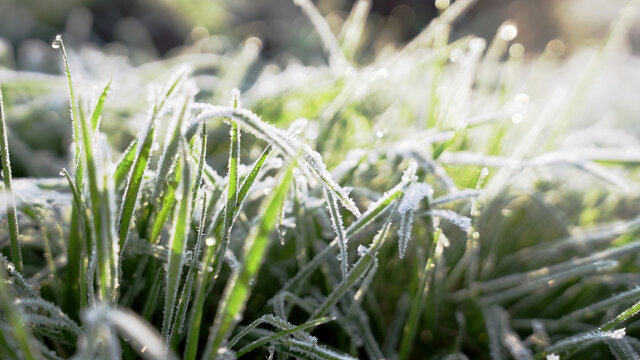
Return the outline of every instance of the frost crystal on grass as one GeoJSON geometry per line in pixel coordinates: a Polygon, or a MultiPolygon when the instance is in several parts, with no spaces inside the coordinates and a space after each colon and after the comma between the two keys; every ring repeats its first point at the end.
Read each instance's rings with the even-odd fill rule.
{"type": "Polygon", "coordinates": [[[347,236],[344,228],[340,211],[335,198],[332,193],[328,191],[326,187],[323,187],[325,197],[333,229],[337,236],[340,247],[340,253],[341,271],[344,280],[348,271],[347,236]]]}
{"type": "Polygon", "coordinates": [[[456,226],[465,232],[469,232],[471,229],[471,219],[465,216],[463,216],[453,211],[449,210],[434,209],[427,212],[433,216],[436,216],[446,220],[452,224],[456,226]]]}
{"type": "MultiPolygon", "coordinates": [[[[425,183],[412,183],[407,189],[398,207],[398,211],[401,215],[399,230],[399,257],[403,259],[409,239],[410,240],[415,211],[420,203],[425,198],[430,198],[433,193],[433,188],[429,185],[425,183]]],[[[405,176],[403,176],[403,180],[405,180],[405,176]]]]}

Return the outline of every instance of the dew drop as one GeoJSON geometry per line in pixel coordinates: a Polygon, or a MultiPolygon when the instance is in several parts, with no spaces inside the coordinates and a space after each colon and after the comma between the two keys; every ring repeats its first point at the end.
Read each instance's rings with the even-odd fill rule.
{"type": "Polygon", "coordinates": [[[51,45],[53,49],[59,49],[61,45],[62,39],[61,35],[59,34],[57,35],[56,36],[54,40],[53,40],[51,45]]]}
{"type": "Polygon", "coordinates": [[[211,237],[210,237],[205,240],[206,247],[207,246],[212,246],[214,244],[215,240],[211,237]]]}
{"type": "Polygon", "coordinates": [[[386,79],[388,77],[389,73],[387,69],[385,68],[381,68],[376,71],[376,76],[377,76],[382,79],[386,79]]]}
{"type": "Polygon", "coordinates": [[[517,27],[515,25],[511,23],[507,23],[500,28],[499,32],[499,36],[502,40],[507,41],[511,41],[516,38],[516,37],[518,33],[517,27]]]}
{"type": "Polygon", "coordinates": [[[511,119],[514,124],[520,124],[522,121],[523,123],[524,118],[523,114],[519,113],[514,113],[511,119]]]}

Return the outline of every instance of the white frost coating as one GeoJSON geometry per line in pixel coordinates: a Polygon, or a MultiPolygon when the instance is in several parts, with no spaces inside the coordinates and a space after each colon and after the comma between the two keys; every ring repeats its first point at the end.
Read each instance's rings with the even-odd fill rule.
{"type": "Polygon", "coordinates": [[[265,122],[257,115],[248,110],[202,104],[197,104],[197,108],[203,110],[187,127],[184,135],[188,138],[192,137],[201,123],[211,118],[220,117],[232,119],[244,130],[249,132],[273,145],[284,155],[290,158],[295,159],[302,155],[304,161],[299,164],[304,172],[317,178],[339,199],[343,206],[357,217],[361,216],[360,212],[346,190],[335,182],[326,168],[321,155],[306,144],[290,133],[265,122]]]}
{"type": "MultiPolygon", "coordinates": [[[[398,207],[398,211],[401,215],[409,211],[415,211],[421,201],[426,197],[430,198],[433,193],[433,188],[429,185],[425,183],[412,183],[408,188],[404,195],[402,200],[398,207]]],[[[404,175],[403,178],[404,181],[404,175]]]]}
{"type": "Polygon", "coordinates": [[[427,212],[433,216],[436,216],[446,220],[452,224],[456,226],[465,232],[469,232],[471,229],[471,219],[465,216],[463,216],[453,211],[449,210],[434,209],[427,212]]]}
{"type": "Polygon", "coordinates": [[[447,194],[437,198],[430,203],[434,206],[465,199],[476,198],[482,195],[482,191],[475,189],[465,189],[447,194]]]}
{"type": "Polygon", "coordinates": [[[362,257],[362,256],[366,255],[369,251],[369,250],[366,246],[362,245],[359,245],[357,248],[357,252],[358,256],[362,257]]]}
{"type": "MultiPolygon", "coordinates": [[[[399,237],[399,257],[403,258],[409,241],[411,236],[412,226],[414,218],[414,213],[421,201],[426,197],[431,198],[434,189],[429,185],[425,183],[411,183],[408,187],[398,207],[398,211],[401,215],[400,224],[398,231],[399,237]]],[[[414,160],[412,161],[402,178],[403,183],[416,180],[415,172],[417,165],[414,160]]]]}
{"type": "Polygon", "coordinates": [[[546,356],[546,360],[560,360],[560,358],[557,354],[551,353],[553,354],[549,354],[546,356]]]}
{"type": "Polygon", "coordinates": [[[348,270],[347,236],[344,227],[340,212],[335,198],[332,193],[329,192],[325,186],[323,189],[333,229],[337,236],[340,247],[340,254],[341,270],[343,278],[346,278],[348,270]]]}
{"type": "Polygon", "coordinates": [[[614,339],[623,339],[626,334],[626,328],[622,328],[616,330],[611,333],[611,337],[614,339]]]}
{"type": "Polygon", "coordinates": [[[410,211],[401,214],[400,225],[398,230],[399,236],[399,257],[401,260],[404,256],[408,243],[410,239],[411,235],[412,226],[414,218],[414,211],[410,211]]]}

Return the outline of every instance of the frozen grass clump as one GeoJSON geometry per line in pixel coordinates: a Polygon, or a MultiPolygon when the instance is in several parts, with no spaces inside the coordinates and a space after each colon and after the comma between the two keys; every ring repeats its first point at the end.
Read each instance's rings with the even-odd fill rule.
{"type": "Polygon", "coordinates": [[[261,50],[256,38],[248,40],[237,53],[201,54],[196,46],[170,58],[106,75],[92,62],[92,80],[76,78],[73,65],[87,61],[82,52],[68,52],[60,35],[51,44],[61,57],[63,78],[5,70],[0,71],[1,154],[4,180],[0,210],[0,358],[49,359],[67,358],[228,359],[239,358],[370,359],[495,359],[636,358],[640,352],[638,238],[640,142],[625,134],[627,121],[587,123],[582,118],[594,84],[618,70],[609,65],[629,58],[621,48],[635,14],[635,0],[624,7],[591,62],[563,61],[550,52],[524,57],[514,23],[504,23],[490,42],[471,36],[449,42],[453,25],[474,1],[438,2],[444,12],[404,47],[378,54],[362,65],[360,44],[365,44],[369,1],[358,1],[337,36],[311,1],[294,1],[309,18],[327,52],[327,65],[268,67],[257,77],[246,75],[261,50]],[[11,165],[35,157],[34,150],[10,136],[19,114],[29,112],[43,95],[69,104],[61,127],[69,133],[71,151],[55,178],[12,178],[11,165]],[[576,79],[558,76],[566,71],[585,74],[576,79]]]}

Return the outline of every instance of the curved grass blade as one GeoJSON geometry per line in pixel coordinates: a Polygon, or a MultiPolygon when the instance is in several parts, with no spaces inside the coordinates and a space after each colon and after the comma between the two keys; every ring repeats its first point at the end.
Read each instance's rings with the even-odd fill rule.
{"type": "MultiPolygon", "coordinates": [[[[190,328],[187,337],[187,342],[184,359],[188,360],[193,360],[196,356],[199,335],[204,303],[207,291],[204,290],[209,286],[209,278],[214,276],[207,274],[205,270],[199,272],[196,281],[196,289],[195,298],[191,315],[190,328]]],[[[238,201],[239,205],[236,209],[236,213],[234,217],[237,215],[241,205],[247,197],[250,189],[256,180],[263,166],[271,151],[272,147],[268,146],[263,152],[260,158],[257,160],[249,174],[244,180],[238,194],[238,201]]],[[[218,244],[211,244],[206,250],[204,257],[204,267],[210,266],[213,268],[217,267],[217,263],[215,263],[214,256],[217,251],[218,244]]],[[[213,232],[218,239],[222,227],[219,215],[212,222],[213,232]]]]}
{"type": "Polygon", "coordinates": [[[348,265],[347,238],[337,203],[331,192],[327,191],[326,187],[323,187],[324,194],[334,231],[337,237],[340,249],[340,256],[342,279],[346,277],[348,270],[348,265]]]}
{"type": "Polygon", "coordinates": [[[321,318],[315,319],[289,329],[283,330],[266,337],[262,338],[251,343],[242,348],[236,352],[236,356],[239,357],[261,346],[275,341],[282,337],[296,332],[301,331],[321,325],[336,319],[333,317],[323,317],[321,318]]]}
{"type": "Polygon", "coordinates": [[[137,148],[139,139],[136,137],[125,151],[116,168],[113,175],[115,182],[115,188],[120,189],[124,185],[128,175],[133,165],[135,158],[137,154],[137,148]]]}
{"type": "Polygon", "coordinates": [[[388,221],[374,238],[366,254],[363,255],[354,265],[352,269],[348,273],[345,279],[340,282],[337,286],[319,307],[314,312],[310,317],[308,321],[321,317],[335,304],[339,301],[352,286],[365,275],[369,268],[372,266],[376,259],[378,250],[385,240],[391,225],[391,221],[388,221]]]}
{"type": "MultiPolygon", "coordinates": [[[[351,238],[356,235],[369,224],[390,208],[390,205],[398,198],[403,195],[407,186],[417,179],[415,174],[417,169],[417,163],[413,160],[403,174],[401,182],[391,189],[383,194],[377,201],[370,205],[367,211],[359,218],[349,225],[345,231],[347,238],[351,238]]],[[[317,267],[321,265],[324,261],[338,245],[338,241],[336,238],[301,269],[290,279],[286,282],[280,291],[286,291],[296,284],[309,276],[317,267]]]]}
{"type": "Polygon", "coordinates": [[[213,326],[211,328],[203,358],[210,358],[214,357],[241,317],[246,303],[249,297],[253,283],[259,272],[270,242],[269,234],[273,230],[292,179],[293,162],[279,182],[278,186],[264,202],[260,225],[254,228],[246,240],[244,248],[244,254],[241,267],[238,271],[233,273],[228,281],[218,308],[213,326]]]}
{"type": "Polygon", "coordinates": [[[129,176],[123,198],[119,218],[119,230],[120,252],[124,251],[136,204],[139,197],[139,192],[143,177],[150,155],[155,133],[155,123],[152,119],[148,126],[145,135],[141,138],[141,143],[132,166],[133,168],[129,176]]]}
{"type": "Polygon", "coordinates": [[[110,79],[105,87],[98,100],[91,117],[91,125],[94,132],[99,128],[99,124],[103,110],[105,100],[109,90],[111,83],[110,79]]]}
{"type": "Polygon", "coordinates": [[[0,86],[0,136],[2,140],[1,148],[2,172],[5,187],[5,191],[8,192],[7,214],[8,218],[9,234],[11,246],[11,261],[15,264],[17,271],[23,272],[23,264],[18,225],[15,198],[12,188],[12,182],[11,167],[9,153],[7,129],[4,108],[2,90],[0,86]]]}
{"type": "Polygon", "coordinates": [[[214,106],[198,104],[204,111],[190,123],[184,135],[189,139],[194,136],[199,124],[211,118],[227,118],[238,124],[243,129],[266,141],[291,160],[297,160],[299,155],[302,155],[299,164],[304,172],[316,178],[334,194],[339,199],[343,206],[357,217],[362,216],[354,201],[349,197],[348,192],[333,180],[324,163],[320,154],[287,132],[263,121],[255,114],[247,110],[221,106],[214,106]]]}
{"type": "Polygon", "coordinates": [[[294,339],[287,339],[278,343],[278,348],[282,351],[292,355],[298,358],[308,359],[329,360],[355,360],[356,358],[351,356],[340,354],[321,345],[313,344],[294,339]]]}
{"type": "Polygon", "coordinates": [[[79,126],[80,119],[79,119],[77,102],[74,91],[68,60],[66,49],[61,35],[58,33],[52,43],[52,47],[55,49],[60,49],[62,53],[63,57],[66,78],[67,78],[70,102],[72,126],[75,153],[74,156],[74,176],[78,192],[80,192],[82,188],[84,173],[84,168],[81,162],[81,145],[82,143],[80,139],[81,134],[79,126]]]}

